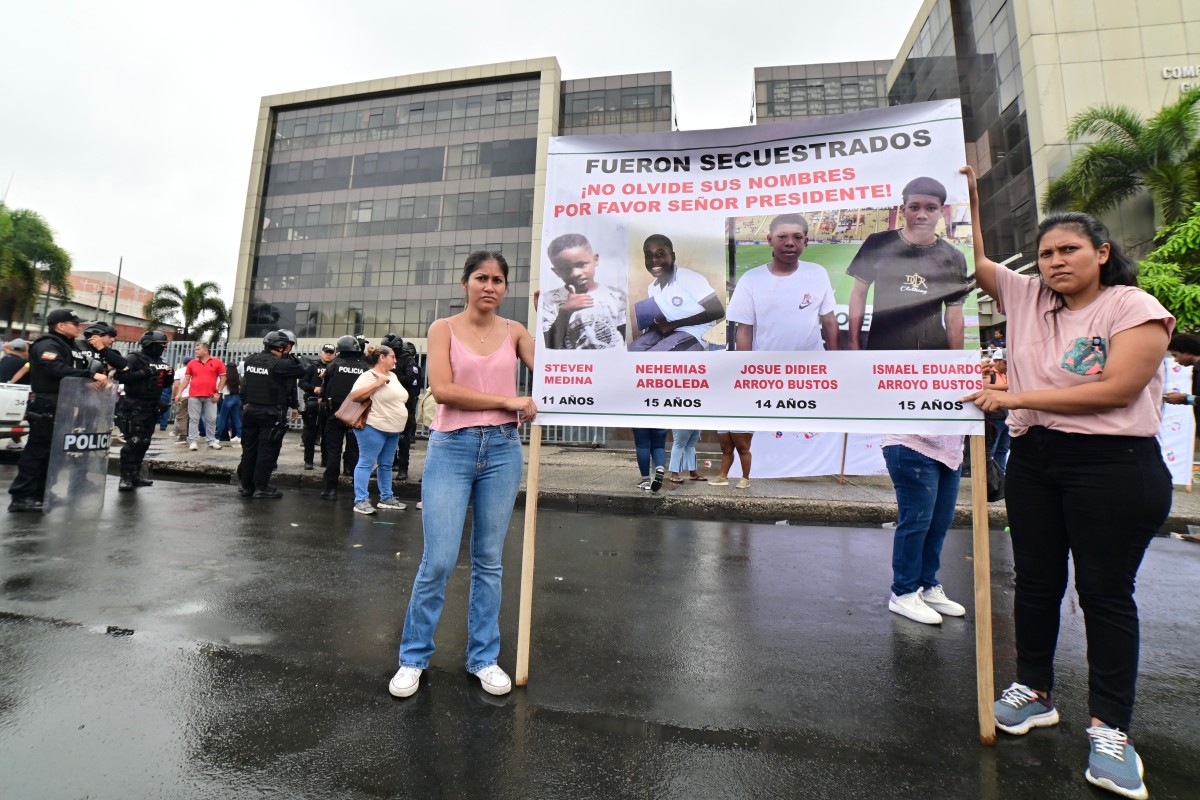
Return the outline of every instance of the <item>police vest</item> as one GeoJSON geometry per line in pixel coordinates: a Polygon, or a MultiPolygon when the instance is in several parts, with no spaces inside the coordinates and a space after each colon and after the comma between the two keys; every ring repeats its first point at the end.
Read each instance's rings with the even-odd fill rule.
{"type": "Polygon", "coordinates": [[[277,379],[271,374],[280,358],[268,350],[251,356],[245,360],[245,369],[241,394],[246,403],[258,405],[282,406],[286,403],[285,382],[277,379]]]}
{"type": "Polygon", "coordinates": [[[361,357],[346,359],[339,357],[327,367],[326,382],[323,395],[335,409],[342,403],[352,390],[354,384],[363,373],[371,368],[361,357]]]}
{"type": "Polygon", "coordinates": [[[126,395],[132,398],[147,400],[160,400],[163,389],[170,387],[173,382],[174,371],[170,365],[163,363],[152,358],[144,352],[139,351],[130,354],[127,359],[132,371],[148,373],[143,377],[126,383],[126,395]]]}

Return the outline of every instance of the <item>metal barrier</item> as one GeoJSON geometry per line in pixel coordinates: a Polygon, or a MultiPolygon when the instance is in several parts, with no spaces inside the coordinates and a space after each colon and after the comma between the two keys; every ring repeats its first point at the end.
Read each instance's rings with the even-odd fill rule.
{"type": "MultiPolygon", "coordinates": [[[[607,428],[574,426],[549,425],[542,427],[542,442],[550,444],[599,447],[607,444],[607,428]]],[[[222,342],[209,348],[212,355],[220,359],[229,367],[262,350],[261,340],[239,340],[222,342]]],[[[184,357],[193,355],[196,343],[192,341],[174,341],[168,344],[163,357],[166,363],[179,367],[184,357]]],[[[302,340],[296,350],[302,356],[316,358],[323,342],[319,340],[302,340]]],[[[530,394],[532,390],[532,375],[524,365],[520,363],[518,377],[518,393],[530,394]]],[[[425,342],[413,341],[421,365],[425,383],[422,387],[422,393],[428,389],[425,342]]],[[[115,344],[118,350],[125,352],[138,348],[134,343],[120,342],[115,344]]],[[[527,443],[529,439],[529,425],[523,425],[520,432],[522,441],[527,443]]],[[[428,436],[428,427],[418,423],[417,436],[424,438],[428,436]]],[[[303,426],[298,419],[289,423],[289,429],[298,430],[303,426]]]]}

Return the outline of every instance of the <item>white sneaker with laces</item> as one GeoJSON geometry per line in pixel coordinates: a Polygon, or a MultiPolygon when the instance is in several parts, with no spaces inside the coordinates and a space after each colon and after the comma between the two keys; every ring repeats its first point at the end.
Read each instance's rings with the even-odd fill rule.
{"type": "Polygon", "coordinates": [[[419,687],[419,680],[424,670],[418,668],[401,666],[389,682],[389,692],[392,696],[403,698],[413,695],[419,687]]]}
{"type": "Polygon", "coordinates": [[[510,678],[498,665],[491,665],[471,674],[480,679],[482,688],[491,695],[503,695],[511,692],[512,684],[510,678]]]}
{"type": "Polygon", "coordinates": [[[220,443],[216,441],[211,441],[208,446],[212,449],[217,450],[222,449],[220,443]]]}
{"type": "Polygon", "coordinates": [[[10,441],[5,449],[17,451],[23,450],[25,445],[22,442],[10,441]]]}
{"type": "Polygon", "coordinates": [[[196,451],[198,450],[198,446],[197,442],[189,442],[188,447],[189,451],[196,451]]]}
{"type": "Polygon", "coordinates": [[[240,444],[241,442],[241,438],[239,437],[233,437],[229,440],[231,444],[240,444]]]}
{"type": "Polygon", "coordinates": [[[951,600],[946,595],[943,588],[940,584],[920,591],[921,598],[925,605],[942,615],[958,617],[965,616],[966,610],[964,606],[951,600]]]}
{"type": "Polygon", "coordinates": [[[925,604],[921,597],[920,592],[913,592],[904,595],[898,596],[893,593],[890,597],[888,606],[889,610],[900,615],[921,623],[934,625],[942,623],[942,618],[940,614],[925,604]]]}

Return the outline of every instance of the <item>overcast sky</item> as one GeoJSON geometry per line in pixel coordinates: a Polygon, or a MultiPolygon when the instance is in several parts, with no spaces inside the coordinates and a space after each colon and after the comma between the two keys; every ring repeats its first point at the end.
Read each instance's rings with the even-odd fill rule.
{"type": "Polygon", "coordinates": [[[345,0],[341,2],[225,0],[200,4],[43,1],[5,4],[0,54],[0,191],[10,208],[31,208],[46,217],[79,270],[115,270],[124,255],[124,277],[149,289],[186,279],[218,281],[225,299],[231,300],[253,137],[260,97],[283,92],[461,66],[555,56],[565,79],[648,71],[672,71],[678,122],[686,130],[748,125],[756,66],[893,58],[922,0],[855,0],[847,5],[827,2],[757,3],[606,0],[597,4],[526,0],[490,3],[345,0]]]}

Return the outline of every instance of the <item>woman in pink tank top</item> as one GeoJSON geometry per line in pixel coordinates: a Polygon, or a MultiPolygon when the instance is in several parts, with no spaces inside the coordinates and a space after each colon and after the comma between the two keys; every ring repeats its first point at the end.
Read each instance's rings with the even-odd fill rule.
{"type": "Polygon", "coordinates": [[[977,181],[966,167],[970,192],[976,276],[980,289],[995,297],[1008,317],[1008,392],[987,388],[966,398],[986,412],[1010,411],[1011,450],[1006,471],[1006,500],[1016,576],[1014,611],[1018,675],[995,705],[997,727],[1017,735],[1060,721],[1052,695],[1061,606],[1068,579],[1068,553],[1074,562],[1075,583],[1085,620],[1089,674],[1090,755],[1085,776],[1092,784],[1131,798],[1147,798],[1142,763],[1129,737],[1138,669],[1139,623],[1134,594],[1136,575],[1147,546],[1170,512],[1172,485],[1155,437],[1161,425],[1162,365],[1175,319],[1155,298],[1138,288],[1136,265],[1120,252],[1099,220],[1082,213],[1054,213],[1040,222],[1037,238],[1038,275],[1019,276],[985,257],[977,181]]]}
{"type": "Polygon", "coordinates": [[[444,604],[446,582],[456,564],[469,503],[473,505],[470,539],[471,563],[466,670],[479,678],[484,691],[499,695],[511,690],[511,680],[497,664],[500,647],[499,620],[502,572],[501,555],[522,474],[522,449],[517,425],[533,421],[538,411],[532,398],[517,395],[517,359],[533,369],[534,341],[524,326],[496,314],[507,290],[508,264],[499,252],[478,251],[466,259],[461,281],[466,293],[466,309],[460,314],[433,322],[428,331],[428,384],[439,405],[430,433],[422,484],[423,557],[414,581],[399,653],[400,667],[388,685],[391,695],[405,698],[417,692],[421,673],[427,668],[434,651],[434,635],[444,604]]]}

